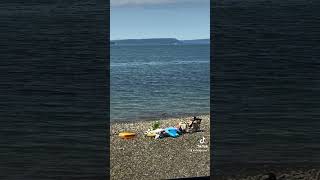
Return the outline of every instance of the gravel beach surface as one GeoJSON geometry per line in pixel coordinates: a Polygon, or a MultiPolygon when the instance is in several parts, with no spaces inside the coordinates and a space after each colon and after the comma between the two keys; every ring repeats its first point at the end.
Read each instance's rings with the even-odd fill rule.
{"type": "MultiPolygon", "coordinates": [[[[162,139],[156,139],[148,137],[145,137],[143,133],[151,127],[154,121],[145,121],[126,123],[111,123],[110,143],[111,179],[118,180],[128,179],[132,180],[155,179],[163,179],[189,177],[200,176],[209,176],[210,172],[210,116],[208,115],[196,116],[202,118],[201,127],[201,132],[183,134],[182,136],[176,138],[166,137],[162,139]],[[137,133],[136,137],[132,139],[121,139],[117,134],[124,131],[129,131],[137,133]],[[204,137],[206,139],[201,145],[200,140],[204,137]]],[[[187,121],[193,117],[182,117],[180,118],[172,118],[160,121],[160,127],[162,128],[174,126],[182,121],[187,121]]]]}

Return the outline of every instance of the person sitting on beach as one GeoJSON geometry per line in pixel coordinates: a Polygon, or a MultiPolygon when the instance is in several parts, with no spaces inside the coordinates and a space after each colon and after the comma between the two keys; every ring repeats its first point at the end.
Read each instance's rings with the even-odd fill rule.
{"type": "Polygon", "coordinates": [[[193,117],[193,119],[189,120],[188,125],[189,125],[188,129],[189,127],[189,132],[196,132],[200,130],[200,125],[202,120],[201,118],[193,117]]]}
{"type": "Polygon", "coordinates": [[[202,120],[201,118],[193,117],[193,119],[191,119],[187,122],[181,122],[175,126],[177,127],[180,131],[184,133],[195,132],[199,131],[200,127],[201,120],[202,120]]]}

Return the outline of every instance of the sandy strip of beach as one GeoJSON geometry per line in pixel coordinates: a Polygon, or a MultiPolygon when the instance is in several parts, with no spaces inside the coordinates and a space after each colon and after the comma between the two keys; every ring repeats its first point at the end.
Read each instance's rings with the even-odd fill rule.
{"type": "MultiPolygon", "coordinates": [[[[173,138],[167,137],[163,139],[156,139],[144,136],[142,133],[152,126],[153,121],[143,121],[128,123],[111,123],[110,140],[111,179],[118,180],[128,179],[132,180],[155,179],[161,179],[178,178],[200,176],[209,176],[210,172],[210,116],[208,115],[196,116],[202,118],[201,127],[202,132],[191,133],[187,133],[177,138],[173,138]],[[123,131],[129,131],[136,132],[137,136],[135,138],[126,140],[119,138],[118,133],[123,131]],[[204,143],[198,142],[204,137],[205,139],[204,143]]],[[[188,120],[193,117],[182,117],[180,118],[172,118],[160,121],[160,127],[162,128],[174,126],[180,122],[188,120]]]]}

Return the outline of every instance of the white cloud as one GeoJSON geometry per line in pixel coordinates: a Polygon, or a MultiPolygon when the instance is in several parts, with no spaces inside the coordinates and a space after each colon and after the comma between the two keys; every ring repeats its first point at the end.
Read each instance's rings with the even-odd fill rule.
{"type": "Polygon", "coordinates": [[[118,6],[135,5],[144,5],[161,4],[178,3],[195,2],[199,2],[208,1],[210,0],[111,0],[111,6],[118,6]]]}

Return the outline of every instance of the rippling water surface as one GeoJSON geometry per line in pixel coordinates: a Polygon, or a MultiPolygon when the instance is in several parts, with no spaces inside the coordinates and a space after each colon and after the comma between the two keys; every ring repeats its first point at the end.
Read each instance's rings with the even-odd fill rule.
{"type": "Polygon", "coordinates": [[[171,45],[161,45],[159,46],[112,46],[110,50],[111,56],[111,61],[110,66],[111,72],[110,76],[111,86],[111,121],[123,121],[145,119],[158,119],[173,116],[209,113],[210,85],[209,73],[210,69],[210,45],[181,45],[177,46],[171,45]]]}

